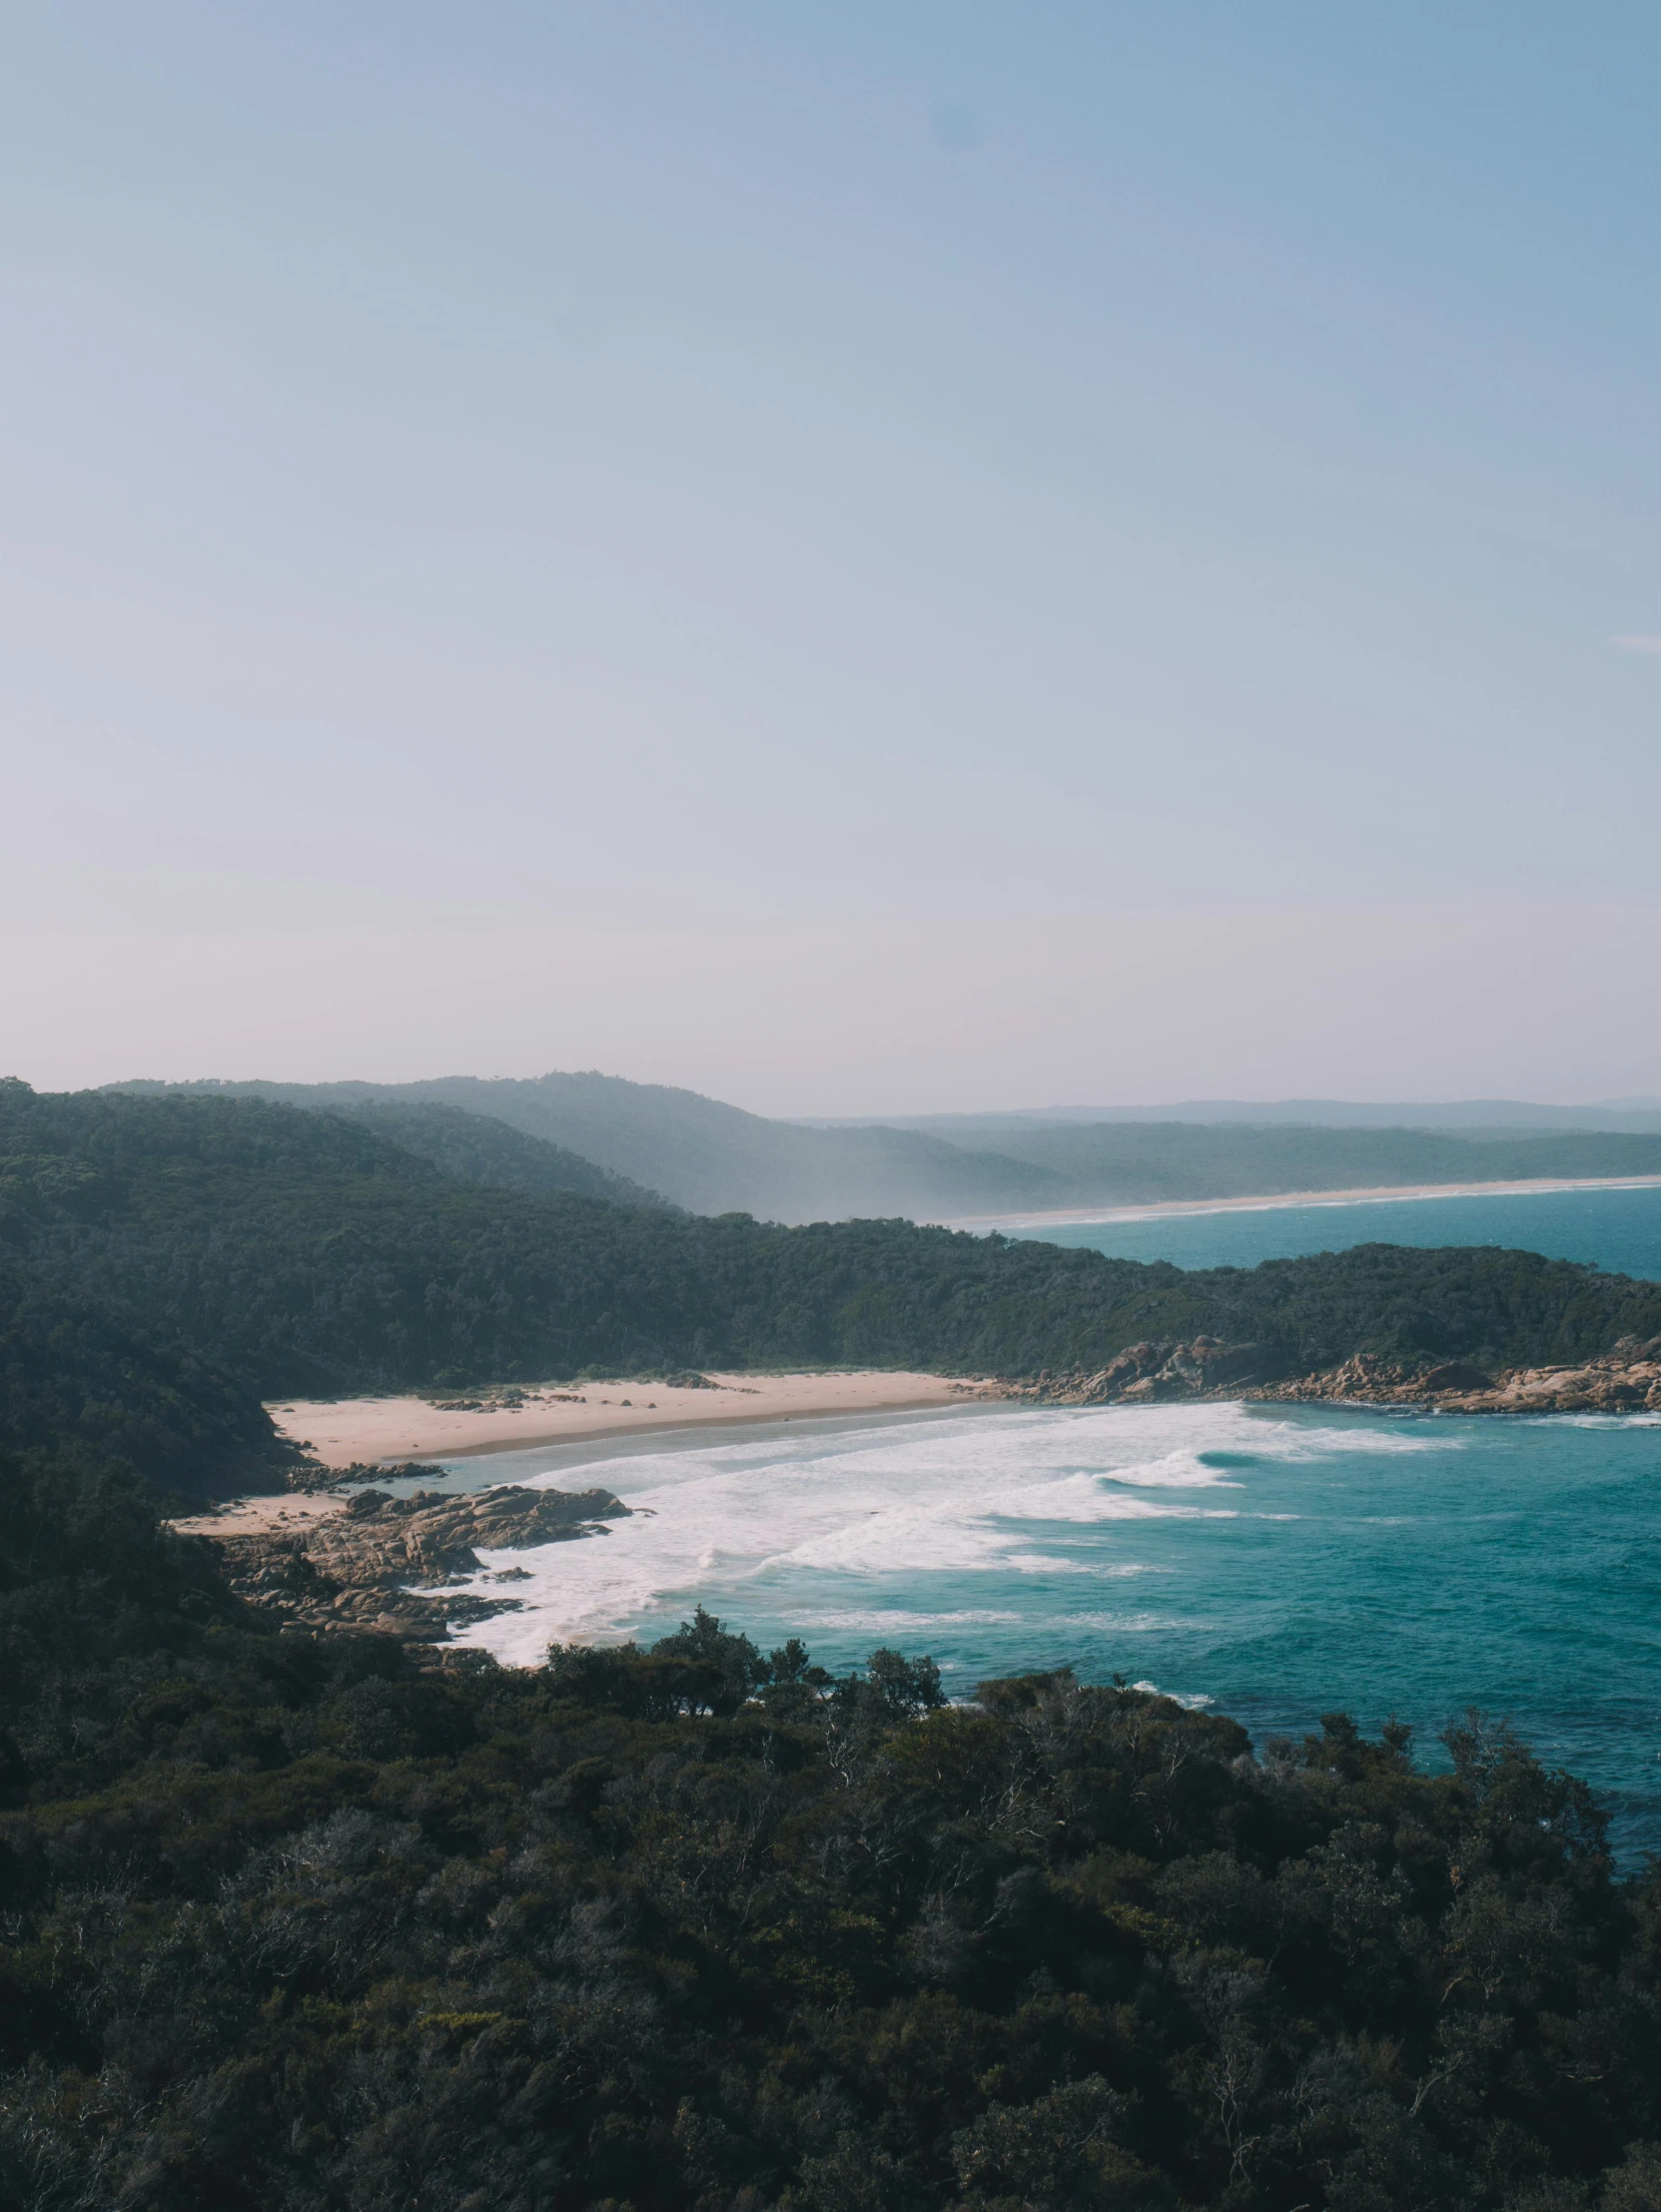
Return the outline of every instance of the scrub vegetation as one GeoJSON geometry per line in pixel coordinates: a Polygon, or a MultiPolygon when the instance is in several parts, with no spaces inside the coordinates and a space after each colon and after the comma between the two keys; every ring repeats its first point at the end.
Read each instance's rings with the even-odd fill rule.
{"type": "Polygon", "coordinates": [[[794,1642],[768,1656],[703,1613],[650,1651],[555,1649],[541,1669],[507,1672],[464,1653],[437,1667],[389,1639],[284,1629],[227,1594],[206,1545],[163,1533],[136,1482],[110,1467],[12,1458],[0,1466],[0,2199],[27,2212],[106,2206],[128,2212],[882,2212],[1222,2208],[1270,2212],[1638,2212],[1661,2201],[1661,1881],[1616,1878],[1587,1792],[1478,1717],[1448,1733],[1449,1773],[1416,1772],[1405,1730],[1366,1742],[1340,1713],[1304,1742],[1251,1746],[1236,1724],[1134,1689],[1037,1674],[947,1707],[930,1661],[888,1652],[833,1680],[794,1642]]]}

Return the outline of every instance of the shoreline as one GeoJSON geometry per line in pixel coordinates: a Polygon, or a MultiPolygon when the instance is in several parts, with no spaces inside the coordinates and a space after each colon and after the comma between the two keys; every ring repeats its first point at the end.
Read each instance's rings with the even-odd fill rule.
{"type": "Polygon", "coordinates": [[[933,1225],[979,1233],[1037,1228],[1102,1225],[1227,1212],[1421,1201],[1446,1198],[1548,1194],[1579,1190],[1661,1188],[1661,1175],[1637,1175],[1361,1187],[1193,1199],[1126,1202],[1099,1207],[1062,1208],[1027,1212],[955,1216],[933,1225]]]}
{"type": "MultiPolygon", "coordinates": [[[[1093,1376],[1079,1370],[1041,1380],[962,1379],[881,1371],[774,1377],[671,1393],[707,1402],[662,1419],[672,1386],[631,1384],[659,1395],[640,1405],[602,1400],[583,1401],[560,1392],[572,1415],[551,1435],[514,1426],[514,1408],[481,1407],[471,1416],[496,1432],[437,1444],[380,1454],[389,1481],[410,1480],[424,1461],[440,1476],[444,1462],[539,1450],[577,1452],[584,1446],[612,1446],[605,1459],[704,1430],[824,1423],[951,1409],[1126,1409],[1162,1404],[1324,1405],[1359,1410],[1472,1416],[1661,1415],[1661,1337],[1572,1366],[1504,1370],[1489,1376],[1450,1362],[1422,1374],[1369,1355],[1355,1355],[1337,1367],[1270,1382],[1240,1373],[1212,1381],[1203,1370],[1220,1353],[1227,1374],[1229,1346],[1141,1344],[1093,1376]],[[739,1394],[770,1400],[759,1407],[737,1408],[720,1401],[739,1394]]],[[[348,1514],[358,1490],[336,1484],[312,1490],[249,1494],[169,1522],[176,1533],[222,1539],[297,1539],[304,1548],[306,1529],[348,1514]]],[[[411,1397],[297,1402],[279,1408],[295,1431],[321,1414],[339,1422],[341,1451],[349,1438],[355,1456],[339,1458],[326,1472],[370,1477],[377,1462],[357,1455],[373,1440],[373,1424],[446,1428],[465,1415],[411,1397]]],[[[528,1393],[517,1417],[544,1411],[528,1393]]]]}
{"type": "Polygon", "coordinates": [[[355,1465],[445,1459],[589,1442],[711,1425],[732,1425],[926,1409],[973,1401],[994,1387],[986,1382],[908,1371],[848,1370],[778,1375],[712,1372],[698,1386],[620,1379],[522,1393],[481,1394],[477,1404],[435,1402],[415,1395],[270,1403],[268,1410],[281,1434],[308,1447],[326,1470],[341,1471],[355,1465]]]}
{"type": "MultiPolygon", "coordinates": [[[[653,1438],[709,1428],[761,1426],[997,1403],[1006,1395],[1003,1383],[908,1371],[849,1370],[778,1375],[713,1372],[697,1387],[620,1379],[546,1392],[525,1390],[518,1405],[482,1402],[473,1407],[446,1406],[413,1395],[271,1402],[267,1408],[281,1434],[311,1449],[326,1478],[358,1469],[431,1462],[437,1475],[444,1461],[595,1444],[648,1445],[653,1438]]],[[[352,1494],[327,1484],[316,1489],[249,1494],[170,1521],[176,1533],[221,1538],[300,1534],[305,1526],[343,1514],[352,1494]]]]}

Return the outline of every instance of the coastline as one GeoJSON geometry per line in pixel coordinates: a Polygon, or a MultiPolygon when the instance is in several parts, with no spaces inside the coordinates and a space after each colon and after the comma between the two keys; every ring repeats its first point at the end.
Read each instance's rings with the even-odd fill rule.
{"type": "MultiPolygon", "coordinates": [[[[621,1379],[575,1386],[483,1394],[473,1406],[446,1405],[414,1395],[268,1403],[279,1433],[308,1448],[326,1476],[345,1472],[592,1443],[640,1440],[707,1427],[724,1428],[867,1414],[910,1412],[1001,1400],[1007,1393],[1003,1383],[905,1371],[849,1370],[777,1375],[711,1372],[694,1386],[621,1379]]],[[[176,1533],[224,1538],[302,1536],[307,1527],[343,1515],[351,1495],[331,1486],[250,1494],[171,1521],[176,1533]]]]}
{"type": "Polygon", "coordinates": [[[932,1225],[980,1233],[1107,1224],[1227,1212],[1369,1204],[1465,1197],[1528,1195],[1594,1189],[1635,1189],[1661,1187],[1661,1175],[1637,1175],[1361,1187],[1181,1200],[1160,1200],[1120,1203],[1097,1208],[1079,1207],[1012,1213],[953,1216],[932,1225]]]}
{"type": "MultiPolygon", "coordinates": [[[[1287,1376],[1254,1345],[1227,1345],[1204,1336],[1189,1343],[1142,1343],[1121,1352],[1103,1369],[1003,1380],[874,1371],[723,1378],[672,1384],[613,1381],[555,1393],[502,1389],[458,1406],[409,1396],[274,1404],[285,1431],[325,1460],[318,1489],[240,1497],[170,1523],[176,1532],[221,1541],[248,1594],[286,1606],[315,1625],[328,1614],[426,1643],[448,1640],[448,1611],[409,1582],[449,1579],[426,1572],[433,1531],[477,1569],[467,1520],[487,1497],[521,1498],[522,1475],[461,1497],[420,1489],[393,1500],[373,1485],[378,1464],[402,1493],[429,1461],[440,1478],[442,1461],[607,1444],[627,1454],[668,1436],[692,1442],[692,1432],[967,1407],[1133,1408],[1176,1403],[1318,1404],[1423,1413],[1661,1415],[1661,1339],[1631,1340],[1578,1365],[1482,1372],[1455,1360],[1430,1366],[1357,1354],[1335,1367],[1287,1376]],[[400,1564],[388,1547],[381,1520],[415,1515],[409,1534],[421,1537],[421,1559],[400,1564]],[[292,1560],[304,1556],[324,1563],[327,1592],[292,1590],[292,1560]],[[348,1474],[347,1484],[325,1487],[331,1474],[348,1474]]],[[[608,1491],[563,1495],[546,1471],[535,1494],[605,1519],[627,1512],[608,1491]]],[[[512,1546],[604,1531],[573,1526],[482,1539],[512,1546]]],[[[517,1610],[516,1600],[469,1598],[472,1612],[517,1610]]]]}
{"type": "Polygon", "coordinates": [[[974,1400],[992,1387],[976,1381],[917,1372],[853,1370],[779,1375],[713,1372],[694,1385],[621,1379],[480,1396],[478,1403],[442,1403],[415,1395],[274,1403],[267,1406],[281,1434],[308,1447],[324,1468],[334,1471],[368,1463],[435,1460],[698,1427],[924,1409],[974,1400]]]}

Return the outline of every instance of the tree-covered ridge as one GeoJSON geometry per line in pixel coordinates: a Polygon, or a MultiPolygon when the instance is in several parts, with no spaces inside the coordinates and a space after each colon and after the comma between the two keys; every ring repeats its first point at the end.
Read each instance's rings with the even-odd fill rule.
{"type": "Polygon", "coordinates": [[[372,1102],[328,1108],[335,1116],[360,1121],[377,1135],[424,1159],[452,1178],[498,1188],[531,1192],[567,1190],[621,1204],[662,1206],[668,1203],[656,1191],[599,1166],[571,1151],[491,1117],[434,1102],[372,1102]]]}
{"type": "Polygon", "coordinates": [[[357,1110],[371,1104],[443,1106],[545,1140],[702,1213],[740,1209],[787,1221],[879,1214],[942,1216],[1067,1202],[1068,1184],[1041,1167],[964,1148],[919,1131],[879,1127],[824,1130],[770,1119],[682,1089],[639,1084],[590,1072],[529,1080],[452,1078],[389,1086],[352,1082],[311,1086],[268,1083],[123,1086],[133,1092],[212,1099],[247,1097],[319,1110],[357,1110]]]}
{"type": "Polygon", "coordinates": [[[0,1088],[0,1230],[30,1298],[64,1299],[186,1348],[263,1396],[694,1366],[876,1365],[1017,1376],[1103,1362],[1134,1341],[1198,1335],[1272,1345],[1290,1365],[1323,1366],[1359,1350],[1512,1364],[1586,1357],[1628,1336],[1661,1333],[1661,1287],[1523,1253],[1385,1247],[1203,1272],[1117,1260],[1092,1252],[873,1220],[781,1228],[740,1215],[704,1218],[556,1192],[523,1194],[458,1182],[356,1122],[251,1101],[103,1095],[39,1096],[16,1084],[0,1088]]]}
{"type": "Polygon", "coordinates": [[[1487,1723],[1450,1732],[1451,1773],[1416,1773],[1403,1730],[1368,1743],[1338,1714],[1305,1742],[1251,1746],[1236,1724],[1136,1691],[1039,1674],[945,1707],[930,1663],[889,1653],[835,1682],[794,1642],[768,1657],[703,1614],[650,1652],[555,1652],[547,1669],[507,1674],[480,1662],[422,1672],[391,1641],[289,1632],[242,1612],[214,1576],[207,1547],[163,1535],[131,1486],[91,1467],[0,1464],[0,2199],[24,2212],[111,2206],[126,2212],[1644,2212],[1661,2198],[1661,1885],[1615,1877],[1586,1792],[1487,1723]]]}

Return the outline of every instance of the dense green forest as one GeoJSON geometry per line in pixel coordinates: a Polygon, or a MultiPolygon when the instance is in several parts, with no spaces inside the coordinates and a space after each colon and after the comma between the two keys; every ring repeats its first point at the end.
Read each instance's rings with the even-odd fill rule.
{"type": "MultiPolygon", "coordinates": [[[[22,1406],[42,1401],[46,1311],[59,1314],[54,1390],[84,1370],[90,1399],[102,1394],[116,1334],[159,1347],[200,1410],[228,1386],[259,1397],[709,1365],[862,1364],[1012,1375],[1101,1363],[1133,1341],[1204,1333],[1262,1346],[1288,1369],[1312,1369],[1361,1350],[1511,1363],[1573,1358],[1661,1330],[1661,1287],[1519,1252],[1372,1247],[1244,1269],[1189,1272],[1039,1244],[871,1220],[783,1229],[740,1215],[705,1218],[556,1191],[516,1192],[463,1182],[381,1136],[368,1122],[241,1100],[38,1094],[0,1085],[0,1242],[14,1286],[5,1348],[22,1406]]],[[[34,1417],[12,1424],[16,1442],[46,1439],[34,1417]]]]}
{"type": "Polygon", "coordinates": [[[1651,2212],[1661,2200],[1661,1880],[1615,1878],[1587,1793],[1480,1720],[1450,1732],[1451,1772],[1416,1772],[1404,1730],[1364,1742],[1340,1714],[1309,1740],[1251,1746],[1237,1725],[1131,1689],[1036,1675],[947,1708],[928,1659],[888,1653],[833,1681],[794,1643],[768,1656],[703,1615],[650,1652],[555,1650],[546,1668],[506,1673],[471,1655],[424,1670],[394,1640],[283,1629],[227,1594],[204,1543],[167,1536],[132,1482],[95,1464],[10,1458],[0,1468],[0,2202],[36,2212],[1651,2212]]]}
{"type": "Polygon", "coordinates": [[[295,1454],[278,1439],[251,1377],[172,1334],[146,1328],[129,1309],[107,1298],[72,1297],[0,1256],[0,1449],[76,1449],[115,1458],[164,1493],[199,1496],[281,1488],[295,1454]]]}
{"type": "MultiPolygon", "coordinates": [[[[1661,1173],[1661,1135],[1605,1130],[1518,1134],[1426,1128],[1211,1125],[1173,1120],[1067,1122],[1007,1115],[951,1116],[929,1124],[824,1126],[775,1121],[690,1092],[588,1073],[524,1080],[440,1079],[398,1086],[246,1084],[175,1086],[173,1095],[206,1098],[246,1096],[333,1112],[444,1110],[528,1134],[703,1213],[740,1209],[787,1222],[897,1214],[928,1220],[1128,1202],[1404,1184],[1661,1173]]],[[[447,1150],[430,1153],[452,1171],[464,1171],[452,1119],[447,1150]]],[[[600,1195],[624,1196],[565,1169],[564,1185],[600,1195]]],[[[168,1086],[127,1086],[146,1095],[166,1095],[168,1086]]]]}

